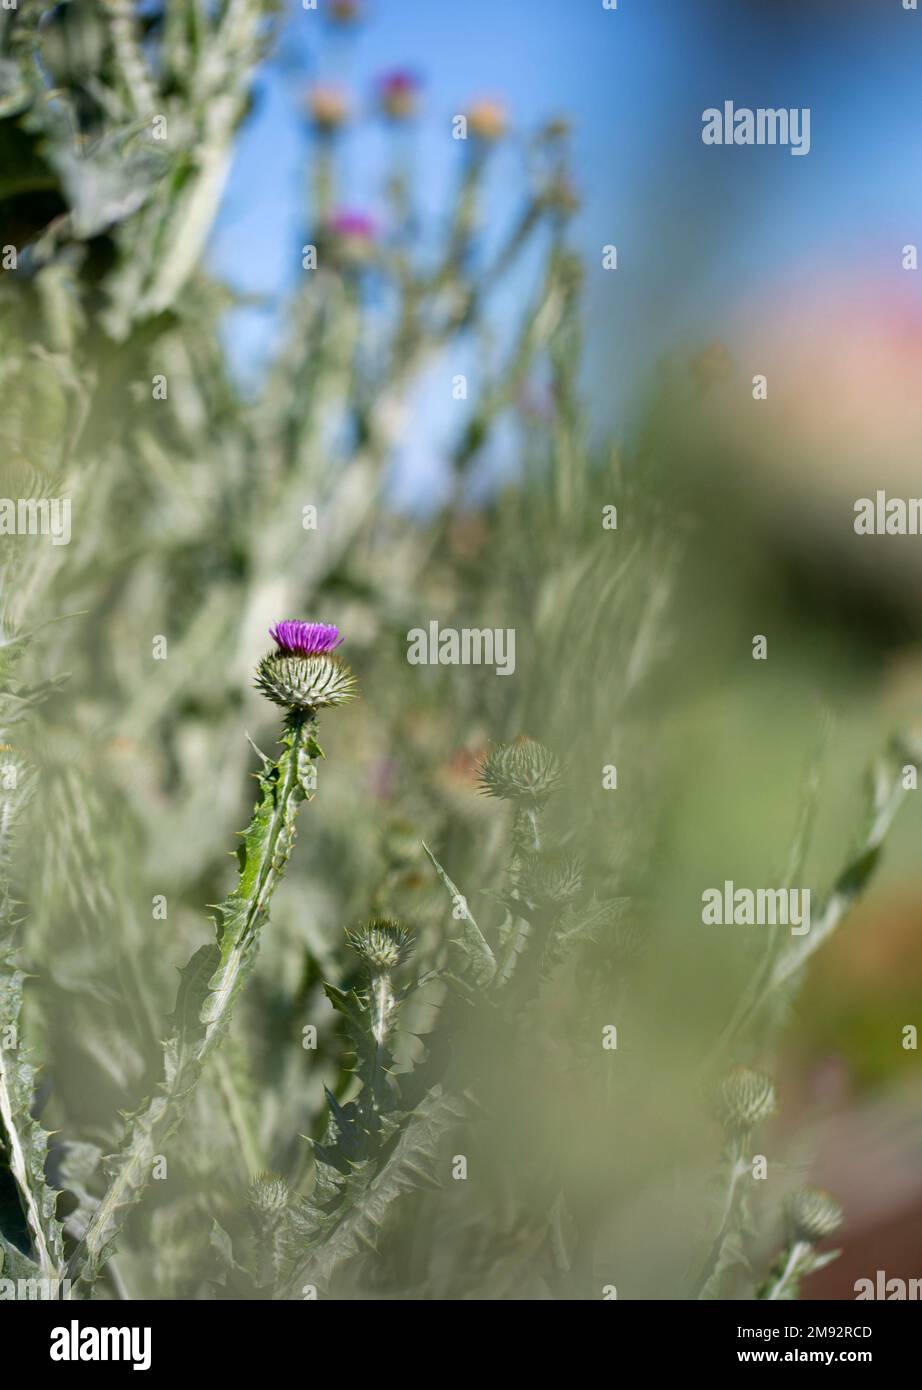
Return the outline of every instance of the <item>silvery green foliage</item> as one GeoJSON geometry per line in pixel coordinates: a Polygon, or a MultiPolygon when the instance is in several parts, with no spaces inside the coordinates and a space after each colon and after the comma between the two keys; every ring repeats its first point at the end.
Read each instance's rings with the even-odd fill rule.
{"type": "MultiPolygon", "coordinates": [[[[240,388],[224,360],[221,327],[234,295],[203,270],[204,250],[277,7],[259,0],[156,6],[140,18],[128,3],[33,1],[0,13],[0,244],[19,248],[19,269],[0,276],[3,496],[73,497],[75,534],[66,548],[3,537],[0,566],[0,740],[35,770],[32,832],[1,863],[0,1043],[4,1048],[3,1274],[68,1262],[80,1296],[303,1297],[306,1286],[351,1297],[596,1297],[603,1282],[648,1276],[656,1294],[752,1294],[772,1214],[754,1210],[728,1144],[771,1137],[763,1084],[744,1095],[743,1113],[766,1129],[707,1129],[704,1153],[725,1145],[710,1206],[692,1189],[678,1214],[665,1203],[672,1245],[655,1253],[648,1227],[626,1235],[644,1181],[658,1179],[663,1117],[676,1150],[708,1105],[656,1087],[677,1059],[662,1043],[663,991],[675,942],[656,918],[658,799],[673,721],[652,680],[680,643],[672,606],[683,554],[673,506],[660,508],[644,440],[629,458],[592,446],[579,386],[582,265],[567,244],[561,189],[567,139],[548,127],[529,141],[519,212],[485,252],[477,228],[487,211],[488,153],[460,159],[455,192],[419,241],[414,191],[398,158],[386,177],[396,232],[364,271],[337,261],[324,217],[348,192],[329,143],[311,151],[314,198],[303,236],[333,254],[299,279],[285,311],[285,341],[263,381],[240,388]],[[356,617],[355,660],[368,698],[342,711],[315,831],[286,859],[316,749],[310,724],[288,726],[280,759],[254,758],[242,730],[272,739],[271,714],[249,689],[269,618],[335,601],[356,617]],[[390,515],[382,485],[423,374],[472,342],[485,382],[448,444],[449,500],[425,526],[390,515]],[[451,669],[409,673],[400,641],[424,602],[446,622],[509,622],[521,633],[515,682],[462,680],[451,669]],[[468,483],[511,425],[522,481],[467,518],[468,483]],[[587,792],[613,747],[636,750],[631,798],[611,803],[587,792]],[[358,956],[341,929],[372,914],[413,930],[414,957],[379,923],[358,956]],[[253,765],[259,795],[229,897],[227,849],[247,814],[253,765]],[[482,799],[464,765],[490,740],[493,752],[482,799]],[[598,1039],[614,1020],[632,1041],[612,1066],[598,1039]],[[479,1181],[448,1189],[450,1159],[460,1151],[479,1181]],[[614,501],[632,524],[606,536],[597,518],[614,501]],[[202,904],[220,900],[217,940],[206,946],[202,904]],[[549,386],[536,410],[522,401],[535,378],[549,386]],[[169,1177],[150,1183],[152,1155],[168,1159],[169,1177]],[[315,532],[301,526],[305,502],[324,519],[315,532]],[[150,660],[154,635],[168,637],[168,659],[150,660]],[[168,920],[151,919],[153,896],[169,899],[168,920]],[[490,311],[503,287],[501,334],[490,311]],[[526,256],[539,268],[525,291],[526,256]]],[[[709,1086],[737,1062],[770,1073],[773,1041],[811,954],[869,882],[900,795],[896,749],[872,784],[867,829],[827,899],[818,936],[762,942],[675,1050],[709,1052],[709,1086]]],[[[787,1230],[784,1261],[769,1287],[789,1291],[819,1251],[792,1253],[787,1230]]]]}

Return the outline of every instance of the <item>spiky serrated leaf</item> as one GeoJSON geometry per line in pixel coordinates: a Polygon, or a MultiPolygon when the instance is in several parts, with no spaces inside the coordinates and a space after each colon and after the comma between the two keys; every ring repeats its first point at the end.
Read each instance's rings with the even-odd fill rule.
{"type": "Polygon", "coordinates": [[[0,958],[0,1147],[17,1187],[31,1242],[42,1274],[48,1278],[58,1277],[63,1263],[62,1228],[56,1217],[57,1191],[47,1182],[45,1170],[48,1150],[48,1135],[32,1115],[34,1076],[32,1067],[19,1057],[16,1050],[5,1045],[4,1038],[16,1037],[21,1001],[21,974],[0,958]]]}
{"type": "Polygon", "coordinates": [[[468,900],[455,885],[427,845],[423,842],[422,846],[451,898],[453,905],[463,904],[462,935],[458,943],[468,960],[476,982],[487,986],[496,974],[497,964],[493,953],[471,912],[468,900]]]}
{"type": "Polygon", "coordinates": [[[308,1283],[322,1290],[327,1288],[344,1263],[364,1250],[374,1250],[395,1201],[402,1195],[431,1183],[441,1144],[449,1132],[466,1116],[465,1103],[435,1087],[409,1116],[398,1122],[393,1137],[374,1159],[360,1165],[336,1186],[337,1202],[333,1208],[317,1205],[316,1196],[302,1208],[301,1221],[308,1250],[288,1284],[284,1297],[299,1297],[301,1289],[308,1283]]]}
{"type": "Polygon", "coordinates": [[[5,1278],[15,1280],[35,1280],[44,1277],[41,1267],[0,1234],[0,1275],[5,1278]]]}
{"type": "Polygon", "coordinates": [[[33,1251],[43,1278],[59,1278],[64,1257],[62,1228],[56,1217],[57,1192],[46,1179],[48,1135],[33,1115],[34,1071],[23,1051],[21,1032],[24,974],[20,966],[14,936],[14,904],[9,876],[13,848],[29,786],[18,776],[0,792],[0,1151],[15,1182],[33,1251]]]}

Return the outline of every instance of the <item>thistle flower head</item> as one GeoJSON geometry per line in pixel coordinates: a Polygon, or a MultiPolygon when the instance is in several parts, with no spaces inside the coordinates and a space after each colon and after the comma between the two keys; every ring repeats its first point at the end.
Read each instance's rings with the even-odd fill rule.
{"type": "Polygon", "coordinates": [[[322,134],[331,134],[344,125],[350,116],[350,102],[347,93],[339,87],[326,84],[315,84],[309,89],[306,99],[307,111],[316,130],[322,134]]]}
{"type": "Polygon", "coordinates": [[[276,624],[270,628],[270,635],[284,654],[306,656],[330,652],[340,645],[344,639],[335,625],[323,623],[309,623],[297,620],[286,620],[276,624]]]}
{"type": "Polygon", "coordinates": [[[477,139],[490,143],[498,141],[506,132],[508,120],[505,108],[501,102],[488,98],[482,98],[473,102],[467,112],[468,129],[477,139]]]}
{"type": "Polygon", "coordinates": [[[413,944],[412,934],[402,925],[391,919],[376,917],[357,929],[347,932],[349,943],[373,972],[386,972],[395,969],[410,952],[413,944]]]}
{"type": "Polygon", "coordinates": [[[715,1099],[717,1116],[729,1132],[744,1134],[776,1112],[776,1101],[774,1083],[769,1075],[739,1065],[732,1068],[722,1079],[718,1085],[715,1099]]]}
{"type": "Polygon", "coordinates": [[[362,5],[359,0],[329,0],[327,8],[327,17],[333,23],[346,25],[360,21],[362,14],[362,5]]]}
{"type": "Polygon", "coordinates": [[[324,233],[331,243],[329,248],[331,256],[344,268],[361,268],[368,262],[374,251],[377,232],[376,222],[361,210],[341,209],[334,212],[324,228],[324,233]]]}
{"type": "Polygon", "coordinates": [[[844,1213],[839,1203],[827,1193],[819,1189],[805,1187],[792,1192],[785,1202],[785,1212],[792,1237],[796,1240],[814,1243],[837,1232],[843,1223],[844,1213]]]}
{"type": "Polygon", "coordinates": [[[350,669],[332,650],[343,640],[335,625],[287,620],[272,626],[270,633],[280,649],[264,657],[257,667],[255,686],[267,697],[284,708],[295,711],[308,711],[343,703],[354,695],[355,681],[350,669]]]}
{"type": "Polygon", "coordinates": [[[290,1199],[290,1190],[286,1181],[275,1173],[263,1172],[253,1179],[248,1190],[248,1200],[252,1208],[261,1215],[268,1216],[281,1212],[286,1208],[290,1199]]]}
{"type": "Polygon", "coordinates": [[[405,120],[415,116],[420,85],[419,80],[415,74],[405,69],[398,69],[383,75],[378,86],[380,106],[385,115],[394,120],[405,120]]]}
{"type": "Polygon", "coordinates": [[[278,705],[293,711],[309,711],[340,704],[352,698],[355,692],[355,680],[348,666],[339,658],[326,654],[305,657],[288,656],[281,652],[268,655],[258,664],[255,684],[264,695],[278,705]]]}
{"type": "Polygon", "coordinates": [[[527,737],[520,737],[510,744],[500,745],[484,758],[479,769],[479,781],[483,793],[500,798],[527,803],[534,807],[540,806],[548,796],[559,787],[561,779],[558,761],[553,753],[543,745],[527,737]]]}
{"type": "Polygon", "coordinates": [[[376,227],[372,218],[363,212],[349,209],[340,209],[333,214],[330,220],[330,229],[339,237],[363,238],[369,241],[373,240],[376,232],[376,227]]]}

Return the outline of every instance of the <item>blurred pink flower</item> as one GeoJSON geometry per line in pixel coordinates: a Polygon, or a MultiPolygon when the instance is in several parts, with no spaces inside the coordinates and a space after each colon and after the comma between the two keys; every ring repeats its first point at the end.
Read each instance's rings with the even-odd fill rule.
{"type": "Polygon", "coordinates": [[[404,120],[412,118],[417,111],[420,82],[416,75],[408,70],[398,69],[383,75],[378,84],[379,100],[382,111],[390,118],[396,120],[404,120]]]}
{"type": "Polygon", "coordinates": [[[327,17],[332,22],[345,25],[358,22],[363,16],[363,5],[360,0],[328,0],[327,11],[327,17]]]}
{"type": "Polygon", "coordinates": [[[363,239],[369,241],[374,240],[376,233],[376,227],[372,218],[361,211],[345,209],[335,211],[330,220],[330,228],[337,236],[363,239]]]}
{"type": "Polygon", "coordinates": [[[340,209],[332,214],[327,224],[327,230],[333,241],[333,253],[342,266],[359,267],[368,262],[374,250],[377,232],[376,224],[370,216],[360,210],[340,209]]]}

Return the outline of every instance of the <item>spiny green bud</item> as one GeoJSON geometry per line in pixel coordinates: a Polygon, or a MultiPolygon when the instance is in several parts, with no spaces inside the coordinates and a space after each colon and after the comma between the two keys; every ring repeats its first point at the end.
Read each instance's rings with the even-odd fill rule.
{"type": "Polygon", "coordinates": [[[328,654],[301,656],[280,652],[267,655],[258,665],[255,684],[272,701],[290,710],[306,711],[344,703],[355,694],[355,680],[350,669],[339,657],[328,654]]]}
{"type": "Polygon", "coordinates": [[[486,794],[504,799],[540,805],[561,783],[558,759],[547,747],[523,735],[510,744],[500,745],[485,757],[479,768],[479,780],[481,788],[486,794]]]}
{"type": "Polygon", "coordinates": [[[399,923],[387,918],[372,918],[367,924],[346,933],[350,944],[373,971],[386,972],[395,969],[410,952],[413,944],[412,934],[399,923]]]}
{"type": "Polygon", "coordinates": [[[745,1133],[775,1113],[776,1101],[773,1081],[768,1075],[740,1065],[732,1068],[718,1084],[716,1098],[716,1108],[718,1117],[729,1132],[745,1133]]]}
{"type": "Polygon", "coordinates": [[[518,888],[525,899],[537,906],[562,906],[577,899],[582,891],[583,875],[582,859],[575,855],[567,854],[552,856],[530,854],[524,857],[519,873],[518,888]]]}
{"type": "Polygon", "coordinates": [[[785,1212],[791,1234],[795,1240],[814,1243],[837,1232],[843,1224],[845,1214],[840,1204],[826,1192],[820,1189],[804,1187],[791,1193],[785,1202],[785,1212]]]}
{"type": "Polygon", "coordinates": [[[253,1209],[261,1215],[273,1215],[282,1211],[287,1207],[290,1197],[290,1190],[286,1181],[276,1174],[269,1172],[260,1173],[251,1183],[248,1192],[248,1200],[253,1209]]]}

